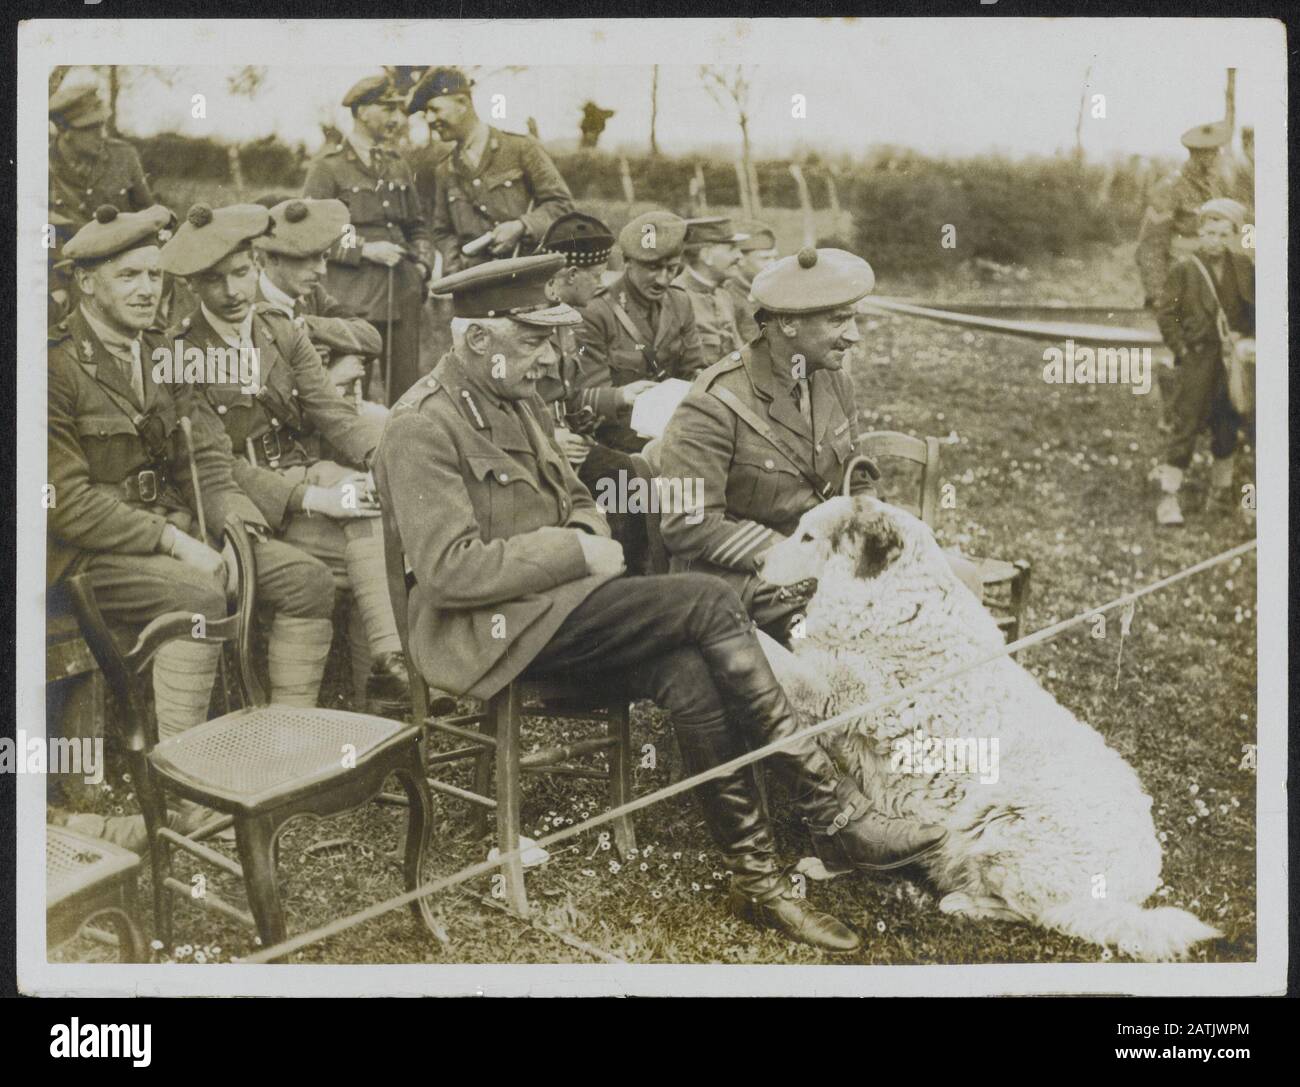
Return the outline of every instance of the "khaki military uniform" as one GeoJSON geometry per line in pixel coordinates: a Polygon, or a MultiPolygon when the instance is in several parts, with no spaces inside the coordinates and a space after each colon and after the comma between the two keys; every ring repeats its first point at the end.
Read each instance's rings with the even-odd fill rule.
{"type": "Polygon", "coordinates": [[[713,285],[704,282],[687,267],[673,283],[685,291],[691,302],[705,362],[712,363],[743,346],[744,342],[738,327],[734,304],[724,285],[713,285]]]}
{"type": "Polygon", "coordinates": [[[430,234],[411,168],[397,151],[376,147],[376,162],[364,164],[350,141],[327,150],[311,164],[304,186],[304,196],[315,199],[338,199],[348,206],[350,221],[355,230],[354,246],[336,245],[330,252],[325,289],[352,314],[366,319],[378,328],[385,341],[392,340],[392,388],[385,391],[390,404],[425,371],[420,364],[420,320],[424,297],[424,277],[417,260],[432,269],[433,260],[430,234]],[[361,257],[363,244],[384,240],[404,247],[410,255],[391,270],[361,257]],[[392,276],[392,326],[388,324],[388,283],[392,276]]]}
{"type": "Polygon", "coordinates": [[[755,318],[756,306],[750,299],[751,282],[737,274],[728,277],[724,284],[724,288],[731,301],[737,329],[743,344],[749,343],[758,336],[760,329],[755,318]]]}
{"type": "Polygon", "coordinates": [[[794,529],[802,515],[826,498],[840,492],[847,462],[856,454],[857,418],[850,377],[843,371],[815,370],[807,381],[811,392],[811,426],[794,397],[794,384],[781,381],[774,368],[766,340],[762,338],[704,370],[671,418],[662,442],[662,477],[701,480],[702,508],[690,511],[671,509],[662,514],[661,530],[673,572],[691,570],[715,573],[733,585],[751,611],[759,582],[757,573],[768,550],[794,529]],[[779,447],[743,419],[727,402],[732,396],[778,439],[779,447]]]}
{"type": "Polygon", "coordinates": [[[517,676],[543,648],[567,616],[608,577],[590,576],[574,529],[608,536],[606,520],[551,440],[551,415],[537,396],[526,401],[527,420],[510,402],[498,401],[470,378],[457,356],[449,354],[396,405],[376,458],[375,473],[384,505],[394,512],[403,551],[415,579],[410,598],[410,649],[420,671],[431,684],[454,693],[488,698],[517,676]]]}
{"type": "Polygon", "coordinates": [[[1136,257],[1140,276],[1148,305],[1154,305],[1159,298],[1174,260],[1195,251],[1195,241],[1198,227],[1196,210],[1208,200],[1228,195],[1217,174],[1213,172],[1198,174],[1185,167],[1154,185],[1140,228],[1136,257]]]}
{"type": "Polygon", "coordinates": [[[553,220],[574,208],[570,189],[541,145],[535,138],[489,128],[488,143],[479,162],[471,168],[458,148],[438,164],[435,170],[436,201],[432,234],[435,246],[443,255],[443,274],[449,274],[493,258],[486,250],[470,258],[461,254],[461,247],[507,221],[520,220],[526,229],[520,253],[530,253],[553,220]]]}
{"type": "Polygon", "coordinates": [[[49,157],[49,206],[51,214],[63,218],[69,224],[57,232],[60,246],[90,220],[98,207],[108,204],[122,211],[140,211],[155,203],[135,147],[123,140],[110,138],[105,140],[98,156],[88,162],[77,162],[63,154],[56,142],[52,144],[49,157]]]}
{"type": "Polygon", "coordinates": [[[582,310],[583,322],[576,330],[579,347],[579,381],[582,405],[590,406],[602,421],[595,437],[604,445],[626,452],[638,452],[646,442],[629,428],[630,408],[622,406],[620,388],[635,381],[673,377],[689,380],[707,366],[689,297],[683,289],[670,287],[654,311],[649,302],[638,294],[624,276],[614,281],[582,310]]]}

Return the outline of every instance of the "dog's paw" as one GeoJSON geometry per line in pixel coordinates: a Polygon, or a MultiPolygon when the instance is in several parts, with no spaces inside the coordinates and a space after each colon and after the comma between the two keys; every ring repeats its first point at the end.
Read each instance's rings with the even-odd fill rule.
{"type": "Polygon", "coordinates": [[[1002,899],[990,896],[973,896],[964,892],[953,892],[943,897],[938,905],[942,913],[958,916],[971,920],[998,920],[1021,921],[1025,918],[1010,908],[1002,899]]]}
{"type": "Polygon", "coordinates": [[[828,870],[818,857],[804,857],[795,865],[795,870],[812,881],[817,882],[826,881],[836,878],[836,874],[828,870]]]}

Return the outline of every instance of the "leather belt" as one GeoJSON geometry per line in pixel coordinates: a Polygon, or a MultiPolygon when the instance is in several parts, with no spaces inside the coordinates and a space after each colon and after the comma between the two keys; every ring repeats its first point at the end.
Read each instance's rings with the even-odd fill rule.
{"type": "Polygon", "coordinates": [[[163,470],[156,468],[145,468],[125,477],[120,483],[120,489],[128,500],[149,504],[156,502],[169,487],[170,481],[163,470]]]}

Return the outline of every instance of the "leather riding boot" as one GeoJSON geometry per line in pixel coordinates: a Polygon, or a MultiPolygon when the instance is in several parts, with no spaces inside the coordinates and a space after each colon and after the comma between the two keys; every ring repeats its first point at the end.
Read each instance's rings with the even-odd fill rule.
{"type": "MultiPolygon", "coordinates": [[[[799,898],[777,863],[774,841],[760,805],[751,769],[747,767],[698,786],[695,791],[701,801],[708,829],[733,877],[729,905],[735,915],[757,926],[774,929],[797,941],[832,951],[854,951],[862,944],[858,936],[835,918],[812,907],[806,900],[799,898]]],[[[686,774],[695,775],[738,756],[744,748],[723,719],[714,724],[676,729],[686,774]]]]}
{"type": "MultiPolygon", "coordinates": [[[[765,760],[781,778],[791,796],[797,813],[808,827],[815,852],[829,871],[836,875],[850,870],[877,871],[902,867],[936,851],[947,837],[947,831],[939,826],[916,823],[875,812],[854,781],[840,773],[815,739],[806,739],[782,749],[765,760]]],[[[747,630],[701,648],[720,691],[732,702],[735,713],[756,746],[770,743],[798,732],[798,720],[755,635],[747,630]]]]}

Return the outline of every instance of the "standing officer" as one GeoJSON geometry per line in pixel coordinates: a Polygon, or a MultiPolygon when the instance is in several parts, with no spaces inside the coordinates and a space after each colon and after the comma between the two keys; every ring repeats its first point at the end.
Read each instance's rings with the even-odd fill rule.
{"type": "Polygon", "coordinates": [[[303,191],[307,198],[339,200],[347,206],[354,236],[345,237],[331,250],[325,287],[351,312],[372,322],[382,334],[386,354],[391,353],[390,387],[383,390],[389,405],[425,371],[420,362],[420,323],[426,283],[434,263],[427,223],[410,167],[394,144],[405,121],[401,97],[385,76],[371,76],[356,83],[343,98],[343,105],[352,111],[353,127],[343,143],[325,151],[309,168],[303,191]]]}
{"type": "Polygon", "coordinates": [[[457,67],[432,68],[413,89],[407,109],[411,112],[426,111],[430,126],[441,141],[455,146],[435,169],[436,202],[432,230],[433,243],[442,254],[444,275],[491,259],[533,249],[551,222],[574,207],[570,190],[540,143],[531,136],[505,132],[485,124],[478,116],[471,97],[472,82],[457,67]],[[490,235],[477,252],[466,256],[461,247],[490,235]]]}
{"type": "Polygon", "coordinates": [[[757,220],[736,221],[736,229],[747,237],[739,243],[741,258],[726,279],[725,288],[731,298],[742,343],[749,343],[760,333],[754,317],[754,303],[749,299],[754,277],[778,258],[774,231],[769,225],[757,220]]]}
{"type": "MultiPolygon", "coordinates": [[[[323,561],[338,582],[349,586],[368,633],[372,662],[366,696],[386,709],[403,705],[410,691],[387,589],[381,530],[366,468],[378,438],[378,427],[360,417],[353,402],[338,395],[304,329],[274,306],[254,303],[259,278],[250,243],[271,229],[271,213],[259,205],[236,205],[216,210],[195,204],[181,228],[162,250],[163,268],[187,279],[201,305],[168,334],[188,352],[193,347],[213,358],[233,351],[254,361],[251,374],[212,374],[199,390],[214,408],[236,453],[235,478],[282,540],[323,561]],[[344,464],[322,458],[321,439],[327,440],[344,464]]],[[[328,654],[333,627],[327,617],[314,634],[322,665],[328,654]]]]}
{"type": "Polygon", "coordinates": [[[729,219],[721,217],[688,219],[683,254],[685,267],[673,284],[685,290],[690,300],[705,359],[709,364],[743,345],[733,301],[725,286],[726,280],[735,270],[741,259],[740,243],[747,241],[747,235],[737,233],[729,219]]]}
{"type": "MultiPolygon", "coordinates": [[[[208,404],[187,384],[168,384],[159,366],[173,346],[152,325],[161,292],[160,236],[170,236],[172,214],[163,206],[126,214],[107,204],[65,246],[79,287],[79,307],[51,332],[48,359],[48,460],[52,495],[48,520],[47,585],[81,572],[89,576],[99,606],[111,623],[138,629],[165,612],[178,610],[217,618],[225,615],[227,570],[217,543],[230,514],[238,515],[254,535],[259,590],[276,611],[269,673],[275,700],[293,702],[309,688],[313,702],[321,671],[302,668],[296,654],[302,627],[328,620],[334,599],[321,564],[281,544],[260,539],[266,520],[234,483],[228,443],[208,404]],[[181,431],[181,419],[192,419],[193,464],[181,431]],[[200,501],[208,538],[198,533],[200,501]],[[194,493],[192,470],[197,470],[200,494],[194,493]]],[[[152,671],[159,736],[164,740],[206,720],[221,647],[185,638],[165,644],[154,660],[152,671]]],[[[142,822],[109,820],[109,836],[123,844],[142,846],[142,822]]],[[[203,809],[187,811],[193,826],[202,821],[203,809]]]]}
{"type": "MultiPolygon", "coordinates": [[[[410,645],[414,663],[430,681],[458,693],[487,699],[525,671],[623,685],[633,697],[649,697],[669,711],[686,764],[692,773],[719,766],[754,744],[791,736],[797,721],[735,593],[716,578],[684,576],[622,579],[623,555],[596,506],[552,441],[550,415],[536,393],[536,381],[554,352],[552,328],[579,320],[576,312],[547,298],[545,286],[563,263],[557,255],[496,261],[440,280],[433,288],[454,296],[453,350],[395,409],[375,465],[384,504],[394,512],[404,554],[412,570],[410,645]]],[[[739,916],[804,942],[834,950],[854,950],[861,942],[851,930],[796,896],[777,862],[771,832],[749,773],[735,772],[698,787],[711,834],[733,876],[731,906],[739,916]]],[[[816,742],[806,741],[771,757],[820,852],[846,866],[868,869],[903,864],[943,841],[944,831],[879,818],[850,779],[840,776],[816,742]]]]}
{"type": "Polygon", "coordinates": [[[650,211],[632,219],[617,236],[625,261],[624,273],[595,296],[582,312],[582,323],[577,329],[582,403],[591,406],[600,419],[595,438],[604,446],[627,453],[639,453],[647,441],[630,429],[630,408],[638,395],[665,377],[692,379],[706,364],[689,296],[672,282],[680,273],[687,222],[669,211],[650,211]]]}

